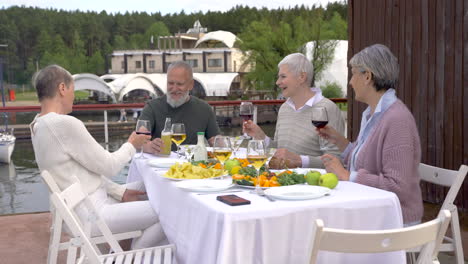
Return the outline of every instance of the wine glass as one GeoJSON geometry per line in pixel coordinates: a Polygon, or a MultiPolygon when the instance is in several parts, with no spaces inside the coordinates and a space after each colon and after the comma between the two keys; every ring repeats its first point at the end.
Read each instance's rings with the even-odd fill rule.
{"type": "MultiPolygon", "coordinates": [[[[150,128],[150,124],[149,120],[138,120],[136,124],[135,132],[138,134],[151,135],[150,128]]],[[[143,147],[142,145],[141,150],[141,154],[137,157],[135,158],[142,159],[146,159],[145,155],[144,157],[143,147]]]]}
{"type": "Polygon", "coordinates": [[[271,159],[274,155],[275,154],[277,149],[273,147],[269,147],[269,149],[268,147],[266,151],[267,155],[267,162],[266,160],[267,167],[271,159]]]}
{"type": "MultiPolygon", "coordinates": [[[[241,102],[241,104],[239,110],[239,116],[243,118],[243,122],[245,122],[253,119],[254,107],[252,103],[250,102],[241,102]]],[[[250,137],[245,133],[243,134],[244,138],[249,139],[250,137]]]]}
{"type": "Polygon", "coordinates": [[[244,139],[242,136],[233,136],[229,137],[231,144],[231,145],[233,149],[233,155],[236,156],[238,150],[244,139]]]}
{"type": "Polygon", "coordinates": [[[255,190],[257,193],[261,193],[260,180],[260,171],[259,173],[260,168],[264,165],[267,160],[267,155],[264,141],[262,140],[250,140],[248,144],[247,151],[247,158],[249,162],[253,165],[257,172],[257,178],[255,190]]]}
{"type": "Polygon", "coordinates": [[[220,135],[216,136],[214,140],[213,149],[214,155],[219,162],[220,162],[222,166],[222,170],[224,170],[224,165],[225,161],[229,159],[232,153],[232,149],[231,144],[229,137],[225,136],[218,136],[220,135]]]}
{"type": "Polygon", "coordinates": [[[171,140],[176,144],[177,148],[177,157],[179,158],[181,157],[180,152],[180,144],[185,141],[186,137],[185,127],[183,123],[173,123],[171,129],[172,134],[171,136],[171,140]]]}
{"type": "MultiPolygon", "coordinates": [[[[316,128],[320,129],[324,127],[328,124],[328,117],[327,113],[326,108],[322,107],[313,107],[312,110],[312,123],[316,128]]],[[[319,136],[319,140],[320,150],[323,151],[327,151],[328,149],[328,141],[323,138],[319,136]]]]}
{"type": "Polygon", "coordinates": [[[198,145],[181,145],[180,147],[184,153],[185,157],[187,160],[187,161],[191,162],[192,160],[193,154],[194,156],[194,151],[197,146],[198,145]]]}

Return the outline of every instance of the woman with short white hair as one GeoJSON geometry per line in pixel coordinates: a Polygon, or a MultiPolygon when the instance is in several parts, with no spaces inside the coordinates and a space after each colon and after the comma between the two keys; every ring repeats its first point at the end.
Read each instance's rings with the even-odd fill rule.
{"type": "Polygon", "coordinates": [[[282,105],[279,110],[274,138],[273,140],[266,136],[262,129],[251,121],[244,122],[243,127],[244,132],[256,139],[264,140],[272,146],[278,148],[272,160],[280,161],[276,163],[271,161],[270,166],[278,168],[284,165],[290,168],[295,167],[311,167],[315,168],[324,166],[319,157],[326,153],[334,155],[340,155],[340,152],[336,146],[329,144],[326,146],[327,150],[321,150],[318,135],[313,128],[312,121],[312,109],[320,107],[325,108],[327,112],[330,126],[334,127],[339,133],[344,133],[344,121],[340,110],[334,102],[322,96],[320,88],[310,87],[312,81],[313,71],[313,67],[310,61],[301,53],[295,53],[287,56],[278,64],[279,71],[278,75],[278,79],[276,83],[281,90],[283,97],[289,98],[282,105]]]}
{"type": "Polygon", "coordinates": [[[356,100],[368,104],[367,109],[363,112],[360,130],[357,140],[351,143],[340,133],[328,126],[317,130],[321,135],[337,145],[342,152],[345,167],[337,157],[327,154],[322,157],[327,171],[335,173],[342,180],[347,180],[394,192],[400,200],[405,225],[409,225],[419,223],[423,214],[423,207],[418,170],[421,154],[420,141],[417,126],[411,113],[402,101],[397,98],[394,88],[397,83],[399,74],[399,66],[396,58],[386,46],[379,44],[375,44],[364,49],[352,57],[350,63],[352,75],[350,84],[354,91],[356,100]]]}

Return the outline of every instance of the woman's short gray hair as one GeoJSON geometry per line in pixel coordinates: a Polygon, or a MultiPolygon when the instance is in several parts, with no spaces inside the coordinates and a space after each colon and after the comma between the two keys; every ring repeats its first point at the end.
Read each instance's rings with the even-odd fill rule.
{"type": "Polygon", "coordinates": [[[311,62],[307,58],[307,57],[300,53],[294,53],[289,55],[288,55],[279,62],[278,67],[278,68],[283,65],[287,65],[290,72],[294,73],[297,77],[302,72],[306,73],[307,78],[306,80],[308,85],[310,85],[312,81],[313,73],[313,66],[311,62]]]}
{"type": "Polygon", "coordinates": [[[375,87],[377,91],[384,89],[395,88],[399,77],[399,67],[397,58],[392,53],[389,48],[381,44],[374,44],[362,50],[353,56],[349,63],[351,67],[356,67],[362,72],[369,71],[371,72],[375,87]]]}
{"type": "Polygon", "coordinates": [[[37,92],[39,102],[46,98],[52,98],[56,96],[60,83],[64,83],[68,88],[73,81],[73,77],[67,70],[62,67],[58,65],[50,65],[46,67],[35,73],[32,79],[32,83],[37,92]]]}

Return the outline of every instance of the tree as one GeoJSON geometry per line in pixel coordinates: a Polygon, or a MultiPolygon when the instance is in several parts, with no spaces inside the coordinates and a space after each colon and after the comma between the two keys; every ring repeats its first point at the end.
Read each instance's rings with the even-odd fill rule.
{"type": "MultiPolygon", "coordinates": [[[[158,36],[185,31],[198,19],[209,31],[222,30],[229,31],[239,36],[249,28],[253,33],[256,27],[264,27],[276,34],[266,34],[271,37],[272,43],[268,39],[256,41],[274,50],[273,52],[266,48],[253,53],[252,63],[259,62],[256,73],[251,75],[252,79],[259,88],[273,87],[276,74],[276,65],[281,58],[290,53],[299,51],[304,43],[316,39],[309,36],[313,25],[316,21],[318,13],[322,12],[324,21],[322,31],[334,34],[332,39],[346,39],[347,31],[346,27],[347,5],[345,1],[328,4],[326,8],[297,6],[286,9],[269,10],[265,8],[260,9],[239,5],[225,12],[216,11],[200,12],[189,14],[185,12],[163,15],[159,13],[149,14],[142,12],[119,14],[59,10],[17,6],[0,9],[0,44],[8,44],[8,48],[0,52],[6,59],[7,63],[4,77],[7,81],[19,84],[30,83],[31,75],[38,61],[41,67],[53,62],[61,64],[72,72],[81,72],[88,68],[87,64],[96,52],[100,51],[102,57],[117,49],[147,49],[152,35],[155,47],[158,36]],[[304,30],[295,27],[296,18],[301,18],[309,29],[304,30]],[[83,52],[86,59],[83,63],[83,52]],[[267,62],[262,67],[262,61],[267,62]],[[277,34],[287,34],[283,36],[277,34]]],[[[325,40],[328,33],[321,35],[320,39],[325,40]]],[[[246,43],[247,37],[241,37],[246,43]]],[[[257,35],[252,35],[253,41],[257,35]]],[[[248,43],[244,46],[252,45],[248,43]]]]}
{"type": "Polygon", "coordinates": [[[157,40],[159,36],[166,36],[170,35],[169,29],[167,27],[163,22],[158,21],[158,22],[153,23],[146,31],[144,35],[145,44],[145,48],[151,48],[150,42],[152,38],[153,40],[153,47],[157,47],[157,40]]]}
{"type": "Polygon", "coordinates": [[[126,49],[127,47],[127,43],[124,37],[120,36],[121,35],[116,35],[114,38],[113,45],[114,49],[121,50],[126,49]]]}
{"type": "Polygon", "coordinates": [[[86,52],[84,43],[81,39],[79,33],[75,30],[73,34],[71,45],[70,53],[69,57],[71,62],[70,64],[70,68],[68,70],[72,73],[78,73],[85,72],[87,68],[86,65],[87,58],[86,57],[86,52]]]}
{"type": "Polygon", "coordinates": [[[301,52],[309,56],[314,67],[314,74],[311,85],[313,86],[315,80],[330,62],[333,58],[333,52],[338,42],[326,39],[328,37],[327,32],[324,28],[324,23],[321,17],[321,13],[317,12],[314,20],[305,19],[301,16],[295,17],[291,25],[283,21],[278,22],[265,20],[252,22],[240,36],[239,47],[247,58],[247,62],[254,66],[253,72],[248,73],[247,77],[255,89],[273,90],[277,96],[278,91],[275,83],[277,70],[277,65],[286,55],[297,52],[301,52]],[[307,54],[307,47],[311,47],[311,52],[307,54]],[[312,45],[306,46],[309,41],[313,41],[312,45]]]}
{"type": "Polygon", "coordinates": [[[97,75],[101,75],[105,73],[105,65],[104,59],[100,51],[96,51],[88,60],[87,66],[87,72],[93,73],[97,75]]]}

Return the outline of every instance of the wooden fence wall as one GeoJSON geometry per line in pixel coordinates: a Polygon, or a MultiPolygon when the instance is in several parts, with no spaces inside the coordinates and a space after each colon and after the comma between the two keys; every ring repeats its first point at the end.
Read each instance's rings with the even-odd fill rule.
{"type": "MultiPolygon", "coordinates": [[[[348,59],[367,46],[377,43],[381,43],[389,47],[398,59],[400,66],[399,84],[396,88],[398,97],[404,101],[415,117],[420,134],[422,149],[422,162],[436,166],[457,170],[461,164],[468,164],[468,21],[468,0],[348,0],[348,22],[349,40],[348,59]]],[[[355,101],[352,89],[348,86],[348,136],[353,140],[357,138],[362,112],[366,106],[355,101]]],[[[444,199],[446,190],[424,183],[423,194],[425,201],[439,203],[444,199]]],[[[456,202],[464,211],[468,211],[468,180],[465,180],[456,202]]]]}

